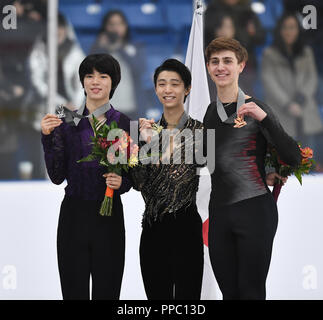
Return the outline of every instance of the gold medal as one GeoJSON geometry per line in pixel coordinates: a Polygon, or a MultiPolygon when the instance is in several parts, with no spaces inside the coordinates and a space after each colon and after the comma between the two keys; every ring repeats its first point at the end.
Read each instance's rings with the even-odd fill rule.
{"type": "Polygon", "coordinates": [[[245,126],[247,124],[246,121],[245,122],[243,117],[236,116],[238,117],[235,119],[234,120],[235,123],[234,128],[241,128],[245,126]]]}

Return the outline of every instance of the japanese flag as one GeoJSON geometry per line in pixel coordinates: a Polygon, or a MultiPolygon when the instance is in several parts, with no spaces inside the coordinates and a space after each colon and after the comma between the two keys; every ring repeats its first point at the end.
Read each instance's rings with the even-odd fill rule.
{"type": "MultiPolygon", "coordinates": [[[[210,98],[204,57],[203,38],[203,7],[201,6],[194,11],[192,24],[186,56],[185,64],[190,70],[192,74],[192,89],[185,103],[185,109],[191,117],[202,122],[207,108],[210,103],[210,98]]],[[[201,299],[207,300],[212,299],[221,299],[222,296],[213,273],[210,261],[208,249],[208,227],[209,223],[208,216],[208,207],[211,188],[211,180],[207,169],[205,167],[201,172],[199,186],[199,190],[197,194],[197,206],[203,222],[204,254],[204,268],[202,290],[201,295],[201,299]]]]}

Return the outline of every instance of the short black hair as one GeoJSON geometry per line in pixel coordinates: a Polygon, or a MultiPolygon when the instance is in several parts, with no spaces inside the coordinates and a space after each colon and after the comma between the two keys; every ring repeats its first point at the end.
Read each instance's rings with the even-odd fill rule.
{"type": "MultiPolygon", "coordinates": [[[[187,89],[191,86],[191,81],[192,79],[190,70],[181,62],[176,59],[166,59],[160,66],[155,69],[154,78],[154,85],[156,88],[157,80],[157,79],[160,73],[164,71],[171,71],[175,72],[179,74],[184,83],[184,88],[187,89]]],[[[185,103],[186,97],[186,96],[185,96],[184,101],[185,103]]]]}
{"type": "Polygon", "coordinates": [[[121,74],[119,62],[109,54],[91,54],[84,59],[80,65],[79,70],[79,76],[81,83],[84,89],[84,77],[88,74],[92,74],[95,70],[101,73],[108,74],[112,80],[112,84],[109,98],[112,99],[114,92],[118,85],[121,79],[121,74]]]}

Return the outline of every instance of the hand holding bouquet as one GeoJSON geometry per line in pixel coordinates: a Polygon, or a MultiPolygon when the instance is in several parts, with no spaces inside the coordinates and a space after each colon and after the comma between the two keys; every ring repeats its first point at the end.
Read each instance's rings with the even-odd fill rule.
{"type": "MultiPolygon", "coordinates": [[[[107,167],[107,173],[114,173],[120,176],[122,175],[122,170],[128,172],[129,167],[137,166],[138,162],[138,147],[124,130],[120,129],[115,121],[112,121],[110,125],[103,123],[103,121],[98,121],[93,115],[93,124],[92,124],[94,135],[91,139],[92,149],[91,153],[86,157],[78,160],[78,163],[83,162],[87,162],[97,160],[99,164],[107,167]]],[[[103,216],[111,216],[113,204],[113,196],[114,190],[108,186],[107,186],[104,199],[101,206],[100,213],[103,216]]]]}
{"type": "MultiPolygon", "coordinates": [[[[310,171],[315,164],[313,157],[313,151],[310,147],[301,148],[301,145],[299,143],[299,147],[302,158],[301,164],[296,167],[292,167],[283,162],[279,157],[276,150],[271,146],[269,147],[269,151],[267,154],[265,161],[265,165],[271,167],[275,168],[275,170],[279,175],[283,177],[287,177],[294,174],[302,186],[302,176],[305,174],[309,174],[310,171]]],[[[277,203],[278,197],[280,193],[282,185],[282,181],[278,180],[274,185],[273,192],[273,196],[277,203]]]]}

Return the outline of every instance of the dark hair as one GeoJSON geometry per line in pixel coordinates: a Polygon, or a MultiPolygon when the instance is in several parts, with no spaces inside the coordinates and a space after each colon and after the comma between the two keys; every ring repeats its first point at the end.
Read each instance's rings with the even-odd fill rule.
{"type": "Polygon", "coordinates": [[[130,37],[130,33],[128,21],[125,15],[122,11],[118,10],[110,10],[112,11],[108,11],[104,17],[103,17],[101,25],[99,32],[99,34],[104,33],[106,30],[106,26],[112,16],[117,15],[119,15],[127,26],[127,29],[125,37],[124,37],[123,41],[129,41],[130,37]]]}
{"type": "Polygon", "coordinates": [[[305,44],[303,36],[302,27],[300,22],[297,16],[294,12],[285,12],[278,21],[274,32],[273,46],[275,47],[285,55],[288,56],[285,44],[283,38],[282,40],[281,31],[282,27],[286,19],[290,18],[291,17],[295,19],[297,23],[299,31],[299,34],[295,42],[292,47],[292,53],[294,57],[299,55],[302,54],[305,44]]]}
{"type": "Polygon", "coordinates": [[[84,89],[84,78],[86,74],[92,74],[94,70],[98,71],[100,73],[108,74],[112,81],[112,85],[109,98],[111,99],[121,79],[121,74],[119,62],[109,54],[91,54],[84,59],[80,65],[79,70],[79,77],[84,89]]]}
{"type": "Polygon", "coordinates": [[[243,62],[247,62],[248,58],[248,53],[245,47],[242,46],[238,40],[224,37],[218,37],[210,42],[205,51],[207,61],[208,63],[210,59],[212,54],[218,52],[227,50],[230,51],[234,52],[239,63],[243,62]]]}
{"type": "Polygon", "coordinates": [[[216,31],[223,26],[224,19],[228,18],[232,21],[234,28],[234,33],[236,36],[237,32],[237,26],[239,25],[236,21],[236,17],[233,16],[232,13],[225,11],[221,12],[216,11],[213,13],[212,11],[212,16],[210,13],[210,17],[209,19],[205,19],[204,36],[205,40],[205,48],[216,36],[216,31]]]}
{"type": "Polygon", "coordinates": [[[59,11],[57,21],[58,27],[62,27],[66,28],[68,25],[67,21],[64,15],[60,12],[59,11]]]}
{"type": "MultiPolygon", "coordinates": [[[[187,89],[191,86],[191,73],[189,69],[182,63],[179,61],[175,59],[166,59],[160,66],[155,69],[154,78],[154,85],[156,88],[157,80],[157,79],[160,73],[164,71],[171,71],[175,72],[179,74],[184,83],[184,88],[187,89]]],[[[187,96],[185,96],[184,101],[185,102],[187,96]]]]}

